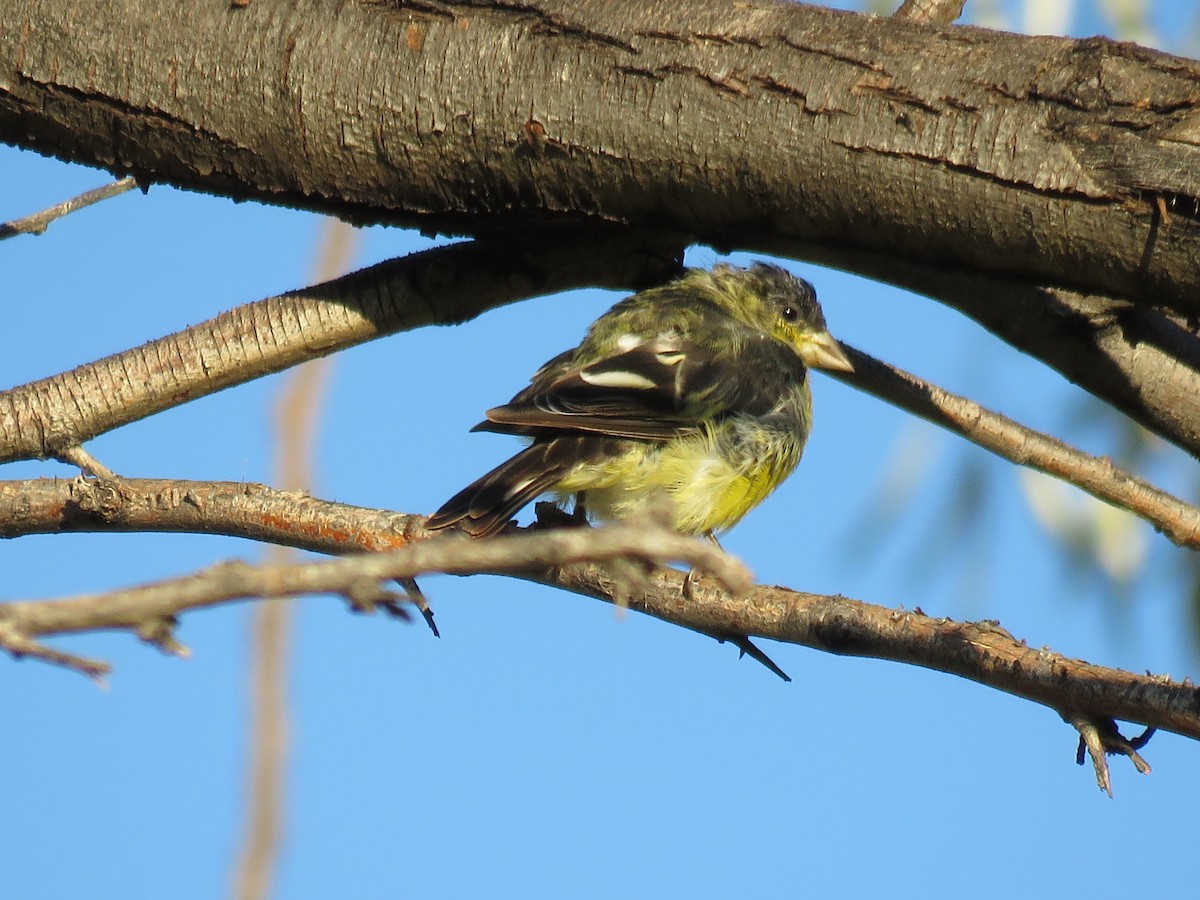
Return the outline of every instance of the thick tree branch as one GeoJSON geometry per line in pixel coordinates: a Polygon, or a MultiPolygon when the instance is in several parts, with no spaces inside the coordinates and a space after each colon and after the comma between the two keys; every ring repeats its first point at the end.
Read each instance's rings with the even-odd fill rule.
{"type": "MultiPolygon", "coordinates": [[[[38,637],[108,628],[140,629],[141,637],[171,648],[169,627],[179,612],[254,594],[273,596],[310,591],[344,592],[359,606],[392,605],[404,598],[380,592],[379,579],[433,571],[483,571],[516,575],[632,608],[707,635],[735,640],[746,637],[769,638],[835,653],[889,659],[955,674],[1050,707],[1064,715],[1139,722],[1200,740],[1200,691],[1190,684],[1096,666],[1027,646],[994,623],[960,623],[850,600],[761,585],[732,595],[708,579],[697,580],[685,597],[682,571],[658,568],[642,576],[635,570],[574,563],[591,553],[678,558],[710,568],[727,558],[691,555],[712,548],[692,540],[649,548],[639,536],[630,546],[627,531],[600,529],[557,529],[536,535],[550,538],[556,562],[542,568],[546,556],[518,555],[535,546],[527,535],[479,542],[458,537],[426,541],[421,517],[350,507],[252,485],[124,480],[116,483],[77,479],[56,486],[77,496],[71,516],[80,530],[202,531],[269,540],[334,554],[388,547],[403,551],[287,571],[249,571],[238,563],[217,567],[201,579],[67,601],[30,601],[0,605],[0,644],[17,653],[36,655],[79,668],[78,660],[36,642],[38,637]],[[606,550],[596,552],[593,541],[615,534],[606,550]]],[[[41,515],[39,503],[17,504],[34,516],[41,515]]]]}
{"type": "Polygon", "coordinates": [[[584,286],[635,287],[661,280],[678,269],[682,246],[660,238],[599,230],[580,235],[524,236],[519,240],[490,240],[443,247],[384,263],[313,287],[247,304],[186,330],[54,376],[0,393],[0,462],[59,456],[98,434],[202,396],[386,334],[433,324],[456,324],[508,302],[584,286]]]}
{"type": "MultiPolygon", "coordinates": [[[[1156,432],[1200,457],[1200,344],[1187,327],[1128,301],[1200,309],[1199,68],[1186,60],[1107,42],[1020,37],[958,27],[947,31],[784,4],[758,6],[752,17],[703,0],[659,6],[626,0],[590,5],[548,0],[513,6],[475,2],[410,4],[401,15],[359,4],[315,3],[284,30],[270,8],[170,3],[133,18],[117,2],[91,4],[87,22],[58,8],[67,0],[39,0],[0,23],[0,137],[72,158],[234,196],[320,207],[351,217],[416,222],[427,228],[514,232],[548,220],[604,220],[672,228],[699,239],[825,261],[909,287],[957,307],[1156,432]],[[72,30],[40,26],[61,20],[85,29],[96,59],[77,57],[72,30]],[[494,79],[463,78],[481,59],[495,59],[494,79]],[[374,63],[364,46],[408,48],[374,63]],[[363,60],[350,80],[328,59],[363,60]],[[330,47],[333,34],[357,47],[330,47]]],[[[52,429],[34,453],[53,454],[68,438],[52,429]]]]}
{"type": "Polygon", "coordinates": [[[1191,61],[1104,39],[1032,37],[846,14],[779,0],[763,0],[751,7],[712,0],[522,0],[463,0],[378,4],[318,0],[289,12],[271,4],[227,5],[145,0],[134,17],[120,0],[99,0],[82,10],[68,0],[28,0],[0,22],[0,139],[153,181],[449,232],[507,233],[547,224],[598,220],[675,231],[718,246],[777,250],[794,257],[806,243],[824,241],[909,259],[1177,308],[1186,315],[1200,310],[1200,66],[1191,61]]]}

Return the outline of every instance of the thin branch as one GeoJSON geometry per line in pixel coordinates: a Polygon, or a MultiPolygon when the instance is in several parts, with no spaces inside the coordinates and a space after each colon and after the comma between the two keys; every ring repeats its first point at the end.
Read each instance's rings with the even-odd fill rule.
{"type": "Polygon", "coordinates": [[[965,314],[1020,351],[1038,359],[1148,429],[1200,459],[1200,342],[1193,322],[1117,298],[1046,287],[1010,286],[999,281],[979,290],[957,290],[934,298],[965,314]]]}
{"type": "MultiPolygon", "coordinates": [[[[556,529],[498,537],[488,541],[474,541],[459,535],[412,544],[394,551],[299,564],[250,565],[235,561],[217,564],[192,575],[121,590],[48,601],[16,601],[0,605],[0,646],[19,656],[30,653],[30,642],[41,636],[111,629],[143,630],[153,624],[156,643],[164,640],[164,633],[182,612],[239,601],[323,593],[341,594],[357,609],[391,597],[379,583],[434,572],[457,574],[520,572],[543,567],[567,567],[584,562],[608,562],[625,559],[657,563],[678,561],[711,574],[732,594],[745,593],[753,582],[745,566],[707,542],[677,534],[658,521],[644,519],[598,529],[556,529]]],[[[73,656],[38,654],[48,661],[76,669],[73,656]]],[[[635,567],[624,567],[624,590],[635,590],[635,567]]]]}
{"type": "Polygon", "coordinates": [[[966,0],[905,0],[892,17],[917,22],[927,22],[935,24],[947,25],[951,24],[961,16],[966,0]]]}
{"type": "Polygon", "coordinates": [[[101,187],[91,190],[39,212],[25,217],[0,224],[0,240],[13,237],[19,234],[42,234],[52,222],[73,212],[98,202],[121,194],[137,186],[137,180],[132,176],[127,176],[101,187]]]}
{"type": "Polygon", "coordinates": [[[1178,546],[1200,550],[1200,510],[1115,465],[1109,458],[1089,455],[1057,439],[1027,428],[962,396],[956,395],[845,344],[841,345],[855,366],[853,373],[829,373],[843,381],[943,427],[1016,464],[1026,466],[1072,484],[1103,501],[1146,520],[1178,546]]]}
{"type": "Polygon", "coordinates": [[[56,650],[29,638],[6,623],[0,622],[0,646],[6,650],[16,659],[27,657],[36,659],[79,672],[93,679],[103,685],[103,679],[111,670],[111,666],[104,661],[56,650]]]}
{"type": "MultiPolygon", "coordinates": [[[[1142,723],[1200,740],[1200,692],[1189,683],[1101,667],[1028,646],[992,622],[960,623],[847,599],[760,586],[735,598],[703,579],[694,583],[689,597],[683,593],[684,573],[670,569],[655,569],[636,590],[624,589],[609,569],[595,565],[521,571],[518,576],[629,607],[704,634],[774,639],[839,654],[876,657],[948,672],[1062,711],[1142,723]]],[[[58,530],[127,531],[185,531],[226,534],[338,554],[366,549],[455,545],[481,570],[514,574],[502,543],[496,541],[426,541],[421,517],[326,502],[257,485],[215,482],[177,482],[129,479],[116,482],[40,480],[0,483],[0,535],[58,530]]],[[[39,634],[94,630],[173,613],[175,608],[145,603],[122,612],[123,606],[76,603],[66,620],[42,619],[39,634]]],[[[36,609],[58,610],[60,601],[38,601],[36,609]]],[[[0,606],[0,627],[9,624],[9,606],[0,606]]],[[[27,602],[25,617],[35,615],[27,602]]],[[[17,634],[35,634],[19,626],[17,634]]],[[[567,529],[552,534],[588,531],[567,529]]]]}
{"type": "Polygon", "coordinates": [[[0,393],[0,462],[57,456],[103,432],[212,393],[381,336],[433,324],[458,324],[495,307],[531,297],[588,286],[635,288],[664,278],[678,270],[683,246],[668,237],[651,237],[626,230],[599,229],[456,244],[386,262],[310,288],[246,304],[186,330],[50,377],[0,393]]]}
{"type": "Polygon", "coordinates": [[[883,252],[866,252],[841,245],[812,245],[803,248],[804,257],[827,266],[847,269],[933,299],[964,314],[1024,354],[1036,358],[1152,432],[1200,459],[1200,342],[1193,323],[1116,297],[1035,285],[995,274],[983,275],[962,268],[929,265],[883,252]]]}
{"type": "MultiPolygon", "coordinates": [[[[668,569],[653,572],[642,592],[622,599],[630,608],[705,634],[727,631],[791,643],[840,655],[888,659],[953,674],[1061,711],[1066,710],[1140,723],[1200,740],[1200,690],[1188,682],[1174,682],[1167,676],[1141,675],[1065,657],[1046,648],[1033,649],[992,621],[960,622],[829,595],[810,594],[776,586],[757,586],[744,596],[731,597],[704,580],[693,586],[691,598],[682,597],[683,573],[668,569]]],[[[605,572],[598,566],[579,566],[542,573],[528,573],[530,579],[615,603],[605,572]]]]}
{"type": "Polygon", "coordinates": [[[77,466],[83,473],[97,478],[114,479],[119,477],[115,472],[100,462],[81,446],[73,446],[65,449],[58,454],[58,459],[65,463],[77,466]]]}

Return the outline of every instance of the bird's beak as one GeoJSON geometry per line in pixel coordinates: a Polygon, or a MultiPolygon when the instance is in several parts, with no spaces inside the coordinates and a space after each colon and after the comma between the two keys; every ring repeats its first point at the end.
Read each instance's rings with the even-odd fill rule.
{"type": "Polygon", "coordinates": [[[811,367],[830,370],[847,371],[853,371],[853,366],[835,338],[827,330],[806,337],[800,351],[800,355],[806,364],[811,367]]]}

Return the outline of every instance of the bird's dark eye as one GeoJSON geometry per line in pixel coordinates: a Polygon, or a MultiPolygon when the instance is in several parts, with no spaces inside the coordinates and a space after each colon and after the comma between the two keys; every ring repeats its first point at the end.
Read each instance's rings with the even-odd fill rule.
{"type": "Polygon", "coordinates": [[[785,306],[782,310],[782,315],[785,321],[795,321],[798,317],[799,314],[796,308],[791,306],[785,306]]]}

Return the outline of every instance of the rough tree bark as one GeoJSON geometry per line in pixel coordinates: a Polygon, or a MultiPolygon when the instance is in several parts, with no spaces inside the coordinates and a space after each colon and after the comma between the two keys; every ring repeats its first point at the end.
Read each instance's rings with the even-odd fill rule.
{"type": "Polygon", "coordinates": [[[1195,345],[1132,365],[1139,342],[1181,326],[1154,313],[1112,347],[1114,313],[1133,304],[1171,309],[1184,317],[1200,313],[1200,67],[1192,61],[1100,38],[1077,41],[878,19],[785,2],[510,0],[256,4],[35,0],[9,9],[0,21],[0,139],[156,182],[327,211],[359,221],[391,221],[434,231],[478,234],[608,222],[676,232],[690,240],[827,261],[920,288],[964,310],[1193,454],[1200,454],[1195,345]],[[1085,312],[1069,312],[1049,287],[1082,292],[1085,312]],[[981,298],[980,277],[994,286],[981,298]]]}

